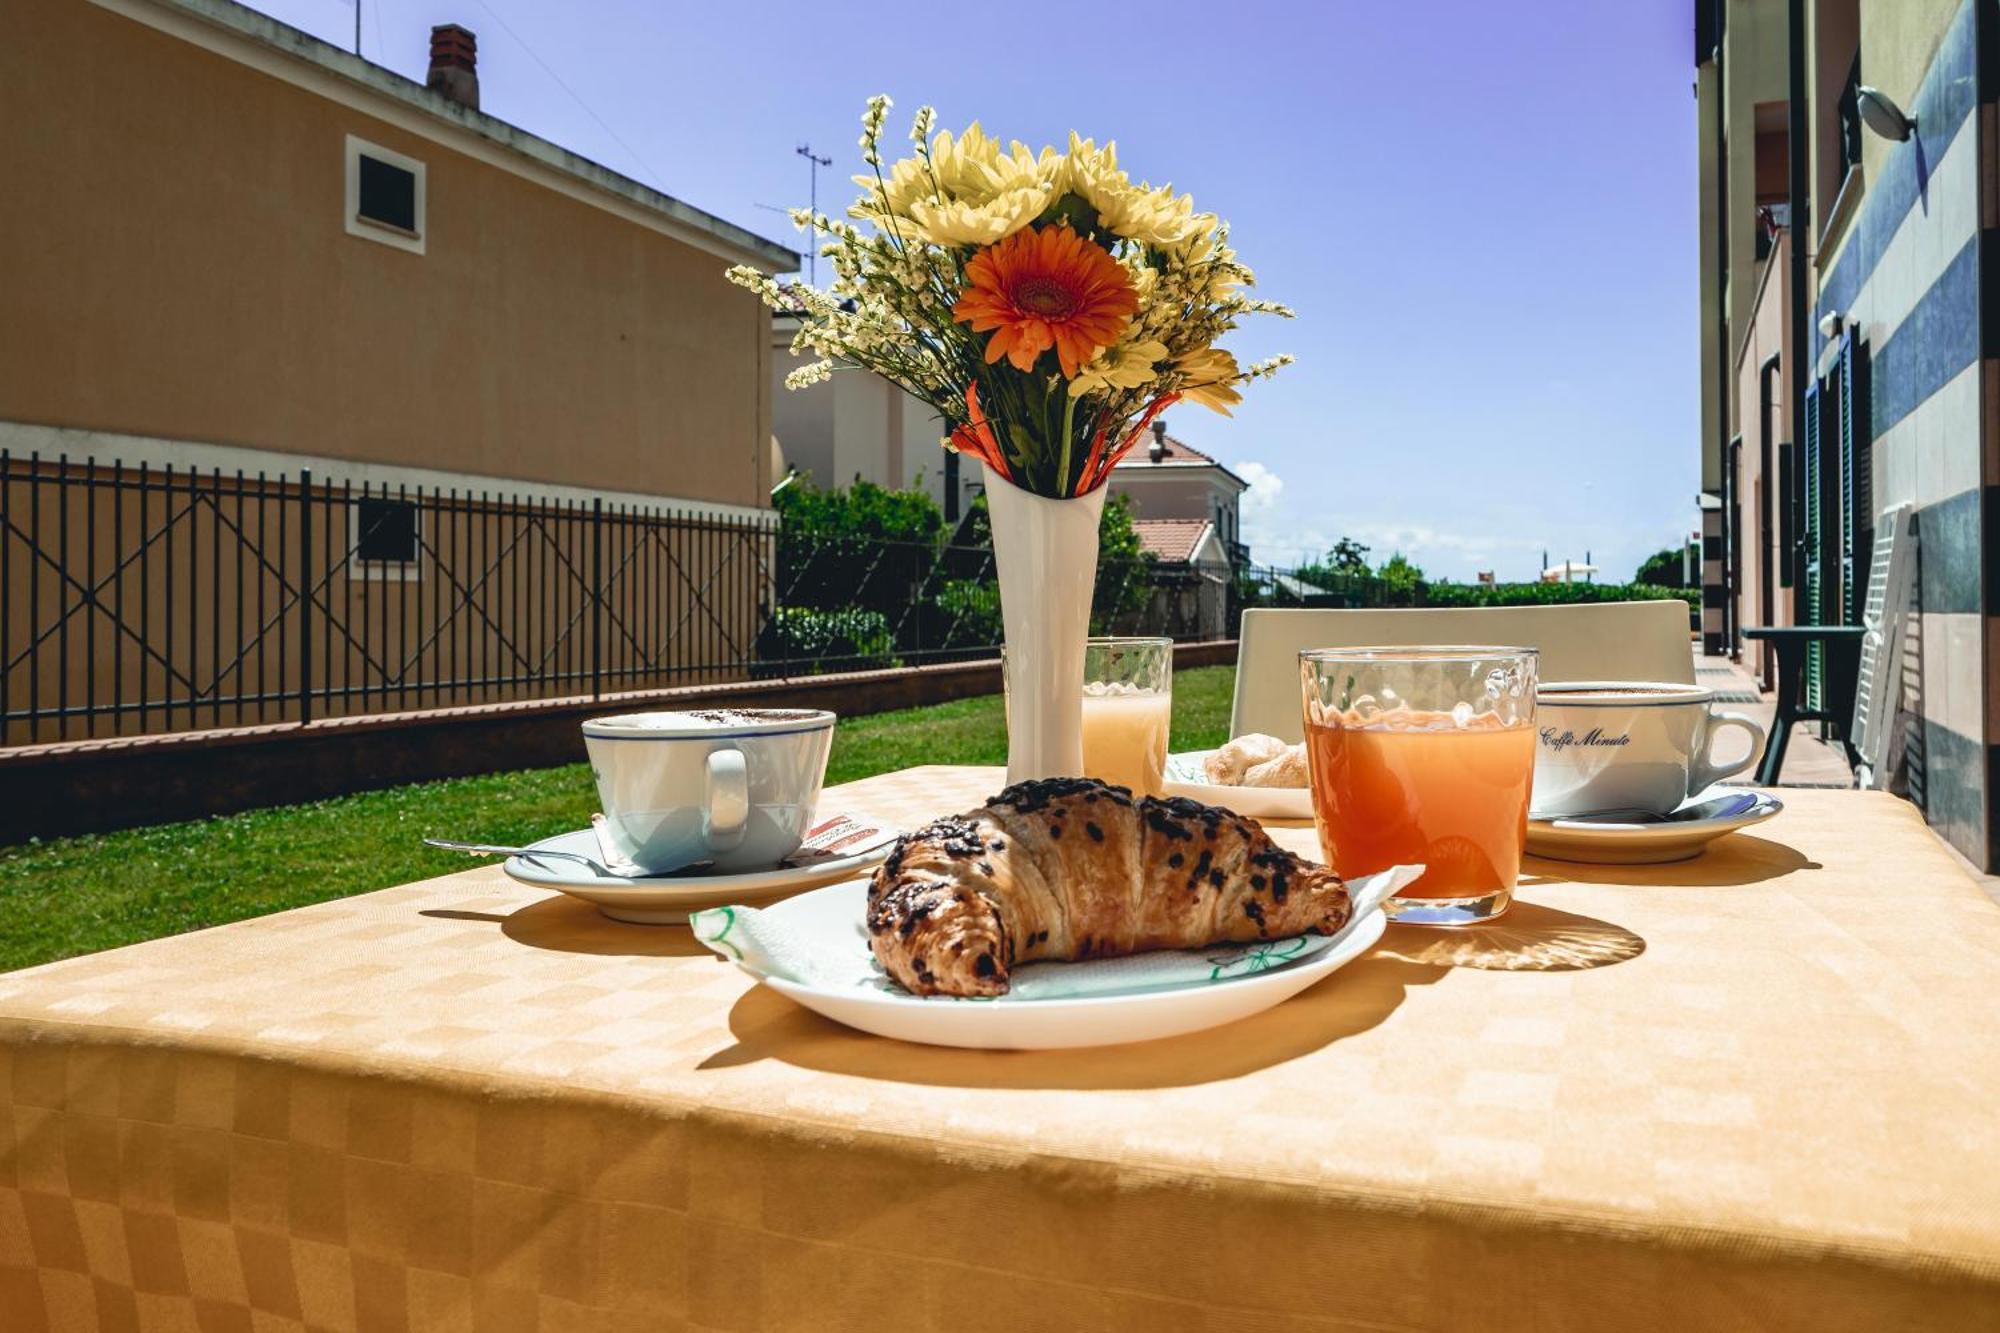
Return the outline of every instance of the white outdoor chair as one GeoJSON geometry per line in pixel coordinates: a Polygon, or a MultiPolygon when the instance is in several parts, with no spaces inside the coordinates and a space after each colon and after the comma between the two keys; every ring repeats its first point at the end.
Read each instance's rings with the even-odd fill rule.
{"type": "Polygon", "coordinates": [[[1309,648],[1429,644],[1503,645],[1539,648],[1541,680],[1642,680],[1688,684],[1695,681],[1688,603],[1676,600],[1494,608],[1336,609],[1253,609],[1243,613],[1231,730],[1232,736],[1263,732],[1293,743],[1303,738],[1298,653],[1309,648]]]}

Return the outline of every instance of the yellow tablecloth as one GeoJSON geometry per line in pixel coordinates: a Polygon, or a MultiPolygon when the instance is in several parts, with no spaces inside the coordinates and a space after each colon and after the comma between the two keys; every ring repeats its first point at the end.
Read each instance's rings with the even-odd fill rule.
{"type": "MultiPolygon", "coordinates": [[[[1792,790],[1785,815],[1682,866],[1618,869],[1535,862],[1520,905],[1498,926],[1459,934],[1393,926],[1377,951],[1281,1008],[1223,1031],[1100,1051],[997,1054],[921,1048],[852,1033],[804,1012],[692,946],[683,930],[614,925],[574,901],[512,885],[494,867],[0,977],[0,1329],[109,1329],[1009,1329],[1933,1329],[2000,1328],[2000,915],[1902,804],[1886,795],[1792,790]]],[[[837,788],[829,803],[913,822],[988,795],[995,771],[930,768],[837,788]]]]}

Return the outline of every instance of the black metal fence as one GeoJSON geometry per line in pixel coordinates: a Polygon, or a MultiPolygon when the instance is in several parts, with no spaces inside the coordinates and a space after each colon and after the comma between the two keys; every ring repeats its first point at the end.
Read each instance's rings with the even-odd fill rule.
{"type": "MultiPolygon", "coordinates": [[[[0,455],[0,746],[617,693],[808,672],[992,656],[1002,635],[991,549],[811,537],[781,531],[775,519],[443,489],[326,482],[306,472],[278,477],[0,455]]],[[[1232,576],[1129,560],[1100,567],[1096,621],[1101,629],[1209,639],[1233,634],[1244,585],[1232,576]]]]}

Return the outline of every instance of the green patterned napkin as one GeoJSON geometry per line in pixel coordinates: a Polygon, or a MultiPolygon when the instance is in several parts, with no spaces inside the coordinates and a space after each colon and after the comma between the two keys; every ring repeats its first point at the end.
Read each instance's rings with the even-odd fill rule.
{"type": "MultiPolygon", "coordinates": [[[[1015,968],[1005,1001],[1055,999],[1140,992],[1220,982],[1302,962],[1333,946],[1395,891],[1417,879],[1423,866],[1400,866],[1349,883],[1357,910],[1346,928],[1332,936],[1306,935],[1242,945],[1219,945],[1196,950],[1164,951],[1070,963],[1045,961],[1015,968]]],[[[726,907],[691,913],[689,921],[697,940],[760,978],[772,977],[819,989],[862,989],[906,997],[908,993],[885,976],[869,949],[864,925],[858,918],[845,930],[824,933],[806,930],[786,920],[783,909],[726,907]]]]}

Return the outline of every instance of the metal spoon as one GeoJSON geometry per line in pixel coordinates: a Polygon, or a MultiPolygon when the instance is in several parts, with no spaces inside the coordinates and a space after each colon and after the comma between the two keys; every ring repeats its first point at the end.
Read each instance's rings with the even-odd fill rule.
{"type": "Polygon", "coordinates": [[[578,862],[607,877],[617,877],[609,868],[597,860],[582,854],[541,848],[533,848],[451,841],[425,837],[422,842],[427,846],[474,855],[517,856],[530,860],[552,858],[578,862]]]}
{"type": "Polygon", "coordinates": [[[638,875],[622,874],[600,861],[583,854],[558,850],[451,841],[424,837],[424,845],[476,855],[517,856],[531,861],[543,858],[556,858],[580,863],[589,867],[602,877],[628,881],[637,878],[654,879],[681,876],[693,877],[713,870],[713,860],[698,861],[672,871],[638,875]]]}

